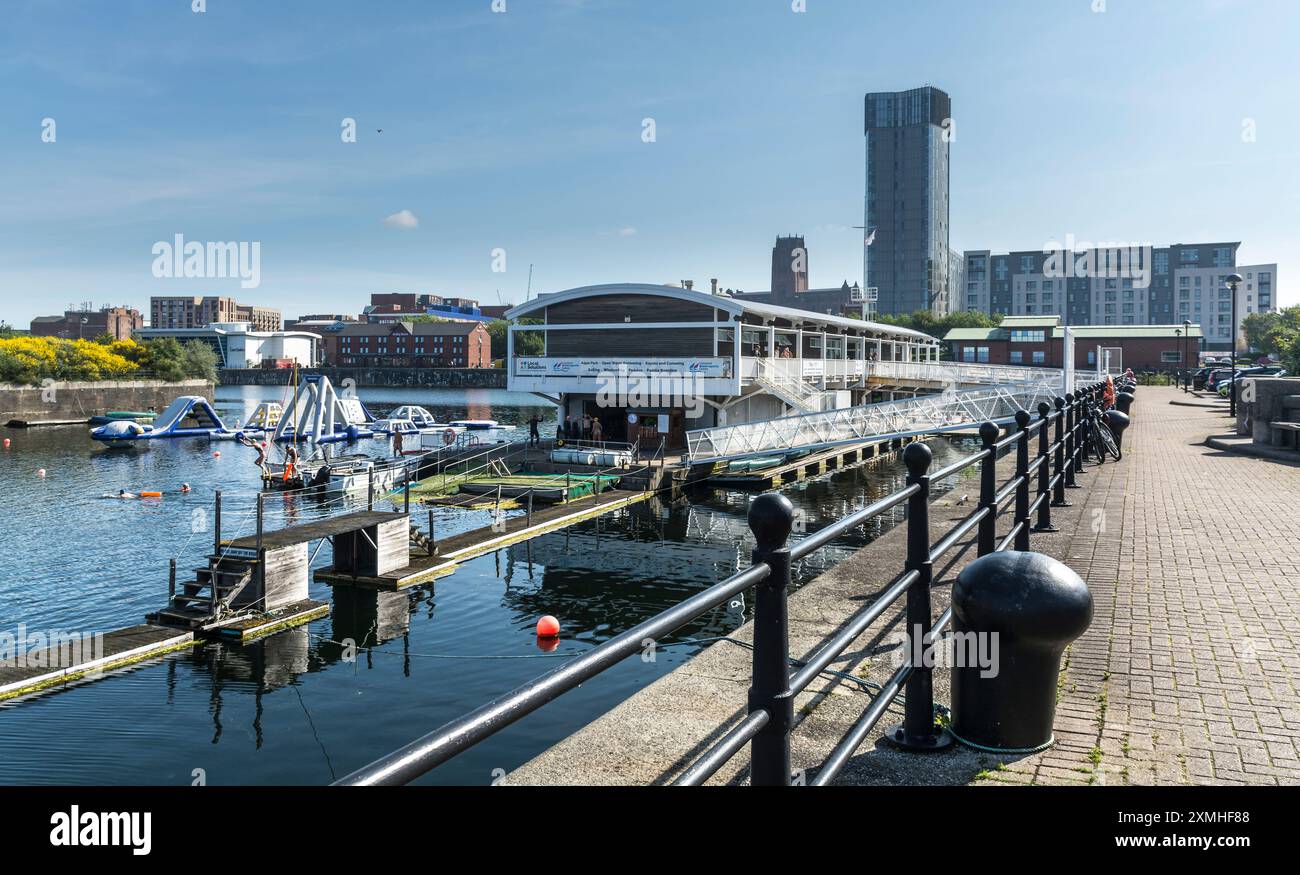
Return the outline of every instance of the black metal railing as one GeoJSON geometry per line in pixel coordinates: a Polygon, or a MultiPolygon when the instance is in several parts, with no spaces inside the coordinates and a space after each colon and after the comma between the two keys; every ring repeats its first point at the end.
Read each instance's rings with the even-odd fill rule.
{"type": "Polygon", "coordinates": [[[336,782],[341,785],[386,785],[407,784],[643,649],[646,639],[660,639],[754,587],[755,591],[752,668],[746,715],[676,778],[674,785],[700,785],[716,774],[748,743],[751,747],[749,781],[754,786],[791,784],[790,738],[794,725],[794,700],[900,599],[904,598],[908,655],[820,767],[811,784],[831,784],[899,695],[905,691],[904,721],[884,737],[907,751],[939,747],[944,732],[936,723],[930,659],[916,666],[911,657],[939,638],[953,616],[950,608],[932,623],[931,587],[934,563],[974,532],[978,556],[1009,549],[1028,550],[1032,532],[1052,532],[1051,508],[1067,506],[1065,492],[1082,472],[1090,410],[1100,402],[1102,384],[1092,384],[1049,405],[1040,403],[1037,420],[1022,409],[1006,435],[991,421],[980,426],[981,451],[931,473],[932,454],[922,442],[909,445],[903,456],[909,473],[902,489],[789,546],[794,508],[777,492],[761,496],[752,503],[748,519],[756,541],[752,565],[578,657],[336,782]],[[791,673],[787,602],[792,566],[845,534],[902,504],[907,504],[907,553],[904,568],[873,601],[791,673]],[[980,499],[975,509],[932,545],[929,506],[932,484],[979,465],[980,499]],[[1015,449],[1015,472],[999,489],[997,470],[998,459],[1015,449]],[[998,542],[997,519],[1011,504],[1013,525],[998,542]],[[1031,461],[1031,440],[1039,438],[1031,461]]]}

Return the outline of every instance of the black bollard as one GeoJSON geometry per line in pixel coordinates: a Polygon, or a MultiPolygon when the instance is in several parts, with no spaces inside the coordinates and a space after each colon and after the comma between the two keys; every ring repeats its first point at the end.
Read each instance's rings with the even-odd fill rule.
{"type": "Polygon", "coordinates": [[[1117,409],[1112,409],[1103,414],[1103,419],[1114,435],[1117,447],[1122,453],[1123,435],[1132,420],[1129,415],[1117,409]]]}
{"type": "Polygon", "coordinates": [[[951,678],[952,734],[959,740],[975,748],[1001,752],[1029,752],[1051,745],[1061,656],[1067,646],[1090,626],[1093,611],[1092,598],[1083,580],[1071,569],[1051,557],[1036,553],[1007,551],[978,558],[960,572],[952,593],[954,662],[951,678]]]}
{"type": "Polygon", "coordinates": [[[1115,408],[1126,415],[1130,415],[1130,409],[1136,397],[1129,391],[1121,391],[1116,395],[1115,408]]]}

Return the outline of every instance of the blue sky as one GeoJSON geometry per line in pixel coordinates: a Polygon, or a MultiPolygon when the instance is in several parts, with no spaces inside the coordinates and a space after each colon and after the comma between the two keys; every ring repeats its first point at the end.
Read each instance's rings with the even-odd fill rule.
{"type": "Polygon", "coordinates": [[[1029,249],[1053,240],[1184,242],[1242,240],[1242,262],[1278,262],[1281,303],[1300,303],[1300,99],[1300,4],[1292,0],[1105,0],[1105,12],[1093,12],[1094,0],[913,0],[807,0],[807,12],[792,13],[790,0],[507,0],[505,14],[491,12],[491,0],[208,0],[205,14],[191,12],[191,0],[6,0],[0,50],[0,317],[16,325],[74,302],[146,304],[152,294],[224,294],[298,313],[358,311],[373,291],[424,291],[521,302],[532,263],[534,292],[600,282],[693,280],[752,290],[767,288],[772,239],[783,232],[806,235],[814,286],[860,278],[863,175],[862,94],[934,83],[953,97],[952,242],[956,248],[1029,249]],[[261,286],[241,290],[237,280],[164,280],[152,276],[152,245],[180,233],[188,240],[261,242],[261,286]],[[407,209],[419,222],[415,228],[389,228],[384,219],[407,209]],[[358,142],[341,143],[341,123],[356,118],[358,142]],[[57,141],[41,142],[44,118],[55,119],[57,141]],[[644,118],[656,119],[656,141],[642,142],[644,118]],[[495,249],[505,249],[506,271],[493,272],[495,249]],[[1257,138],[1242,141],[1247,118],[1257,138]]]}

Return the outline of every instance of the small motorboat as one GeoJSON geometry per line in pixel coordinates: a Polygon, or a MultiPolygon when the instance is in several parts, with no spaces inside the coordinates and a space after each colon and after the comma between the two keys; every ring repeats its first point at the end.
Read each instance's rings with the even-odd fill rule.
{"type": "Polygon", "coordinates": [[[462,428],[470,430],[488,430],[500,427],[498,422],[494,420],[465,419],[452,421],[449,426],[462,428]]]}
{"type": "Polygon", "coordinates": [[[390,492],[399,487],[413,476],[418,467],[418,462],[395,459],[381,459],[361,454],[351,454],[325,459],[296,463],[290,476],[285,479],[285,463],[266,463],[263,479],[267,488],[293,490],[307,488],[318,488],[331,493],[347,493],[368,491],[373,481],[376,494],[390,492]]]}
{"type": "Polygon", "coordinates": [[[476,438],[472,441],[468,440],[474,436],[466,436],[466,427],[451,425],[440,425],[434,429],[421,432],[420,445],[424,450],[436,450],[465,445],[471,442],[477,442],[476,438]]]}

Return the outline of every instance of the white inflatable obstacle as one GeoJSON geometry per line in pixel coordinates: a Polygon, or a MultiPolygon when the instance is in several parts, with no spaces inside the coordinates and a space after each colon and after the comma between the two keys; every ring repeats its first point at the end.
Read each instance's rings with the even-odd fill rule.
{"type": "Polygon", "coordinates": [[[354,396],[345,397],[338,394],[327,377],[320,375],[307,375],[284,412],[272,438],[276,442],[308,442],[323,443],[358,440],[375,437],[374,418],[361,400],[354,396]]]}

